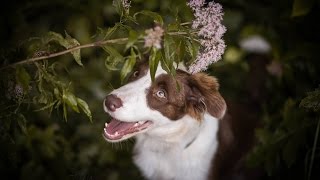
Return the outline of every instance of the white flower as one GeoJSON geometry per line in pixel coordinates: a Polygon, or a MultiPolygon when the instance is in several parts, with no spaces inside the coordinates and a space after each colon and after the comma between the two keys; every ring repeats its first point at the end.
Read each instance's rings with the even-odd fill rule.
{"type": "Polygon", "coordinates": [[[15,84],[14,82],[10,81],[8,83],[7,90],[5,96],[6,94],[7,99],[18,100],[19,100],[23,97],[24,93],[24,88],[19,84],[15,84]]]}
{"type": "Polygon", "coordinates": [[[125,11],[129,14],[129,10],[131,6],[131,1],[126,0],[122,0],[122,4],[125,11]]]}
{"type": "Polygon", "coordinates": [[[222,39],[223,35],[226,31],[225,26],[221,24],[223,14],[221,5],[217,3],[213,2],[209,2],[205,7],[205,0],[191,0],[187,5],[193,10],[195,18],[192,23],[192,28],[198,30],[198,34],[201,46],[200,50],[197,56],[195,61],[189,68],[189,73],[196,73],[201,71],[206,70],[209,65],[221,59],[226,47],[224,40],[222,39]]]}
{"type": "Polygon", "coordinates": [[[158,49],[162,48],[161,47],[161,42],[164,31],[160,26],[156,26],[155,28],[148,29],[145,31],[146,35],[144,38],[145,42],[144,47],[154,47],[158,49]]]}

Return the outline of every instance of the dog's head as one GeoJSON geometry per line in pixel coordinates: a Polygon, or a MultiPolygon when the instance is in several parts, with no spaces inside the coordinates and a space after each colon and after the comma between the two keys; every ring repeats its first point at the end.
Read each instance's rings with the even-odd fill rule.
{"type": "Polygon", "coordinates": [[[112,91],[104,100],[104,109],[112,118],[111,122],[105,124],[103,136],[107,141],[116,142],[124,140],[141,133],[159,136],[163,136],[163,133],[169,134],[173,134],[178,131],[186,131],[186,127],[199,127],[203,118],[206,113],[220,120],[224,116],[226,109],[226,105],[218,90],[219,85],[216,79],[203,73],[199,73],[191,75],[186,72],[178,69],[174,77],[168,74],[159,66],[157,70],[154,83],[152,82],[149,71],[147,62],[138,66],[133,72],[129,79],[127,84],[119,88],[112,91]]]}

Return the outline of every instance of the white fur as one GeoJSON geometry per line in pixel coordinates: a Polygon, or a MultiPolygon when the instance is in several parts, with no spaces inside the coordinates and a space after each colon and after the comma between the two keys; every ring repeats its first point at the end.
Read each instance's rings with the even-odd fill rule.
{"type": "MultiPolygon", "coordinates": [[[[115,118],[120,120],[129,122],[144,121],[148,120],[153,122],[153,125],[144,132],[136,135],[136,143],[134,149],[134,162],[139,167],[143,174],[147,179],[180,180],[203,180],[207,178],[212,159],[217,149],[217,143],[218,120],[210,115],[206,113],[203,120],[198,121],[186,114],[182,119],[172,121],[159,112],[148,107],[146,97],[148,89],[151,84],[151,79],[149,73],[145,76],[137,80],[111,92],[123,101],[123,106],[117,109],[113,113],[104,106],[105,111],[115,118]]],[[[161,74],[166,73],[160,66],[156,72],[156,77],[161,74]]]]}
{"type": "Polygon", "coordinates": [[[213,156],[217,149],[217,143],[218,119],[206,114],[202,122],[197,124],[197,121],[189,116],[188,115],[177,121],[162,127],[153,129],[157,132],[158,137],[154,137],[149,131],[147,133],[138,135],[134,150],[135,154],[134,159],[135,164],[142,170],[144,176],[149,179],[161,179],[168,180],[166,179],[179,180],[203,180],[207,179],[213,156]],[[170,128],[170,133],[167,132],[166,127],[170,128]],[[185,146],[192,141],[189,147],[185,146]]]}

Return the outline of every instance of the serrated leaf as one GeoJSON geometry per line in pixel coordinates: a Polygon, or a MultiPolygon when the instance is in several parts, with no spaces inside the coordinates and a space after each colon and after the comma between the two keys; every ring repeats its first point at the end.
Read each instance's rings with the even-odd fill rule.
{"type": "Polygon", "coordinates": [[[150,56],[149,57],[149,64],[150,74],[152,81],[153,82],[155,78],[155,74],[159,63],[161,57],[161,53],[159,53],[159,52],[156,48],[152,48],[152,52],[150,56]]]}
{"type": "MultiPolygon", "coordinates": [[[[67,49],[74,48],[72,47],[79,46],[80,44],[77,40],[73,38],[68,34],[65,31],[66,37],[65,39],[61,34],[54,32],[49,32],[44,39],[45,43],[50,43],[48,42],[55,41],[59,43],[59,44],[67,49]]],[[[83,66],[82,62],[81,61],[80,49],[79,49],[71,52],[76,62],[81,66],[83,66]]]]}
{"type": "Polygon", "coordinates": [[[294,0],[292,11],[291,15],[292,17],[303,16],[309,13],[314,4],[315,1],[313,0],[294,0]]]}
{"type": "Polygon", "coordinates": [[[67,43],[66,41],[61,34],[55,32],[49,31],[51,32],[48,32],[44,39],[45,43],[50,43],[48,42],[54,41],[58,42],[61,46],[66,47],[67,47],[67,43]]]}
{"type": "Polygon", "coordinates": [[[121,83],[124,83],[123,82],[126,77],[132,70],[136,63],[136,55],[133,49],[131,49],[131,54],[130,56],[125,62],[120,73],[120,74],[121,83]]]}
{"type": "Polygon", "coordinates": [[[85,101],[79,98],[77,98],[77,101],[78,105],[81,109],[87,116],[89,119],[91,123],[92,121],[92,115],[88,105],[85,101]]]}
{"type": "MultiPolygon", "coordinates": [[[[80,44],[77,40],[73,38],[68,34],[66,33],[68,32],[65,32],[66,36],[66,40],[65,38],[67,44],[66,44],[65,48],[66,46],[67,49],[72,48],[76,46],[79,46],[80,44]]],[[[71,52],[71,53],[73,56],[76,62],[81,66],[83,66],[82,61],[81,63],[81,58],[80,49],[78,49],[71,52]]]]}
{"type": "Polygon", "coordinates": [[[136,16],[140,14],[148,16],[152,18],[155,22],[156,23],[161,25],[162,27],[163,25],[163,20],[161,16],[162,15],[160,15],[157,13],[150,11],[146,10],[142,10],[142,11],[135,13],[133,17],[134,17],[135,20],[136,18],[136,16]]]}
{"type": "Polygon", "coordinates": [[[29,89],[29,85],[30,81],[31,78],[29,74],[22,66],[18,66],[16,69],[16,79],[17,83],[21,85],[23,87],[24,93],[29,89]]]}
{"type": "Polygon", "coordinates": [[[63,91],[63,95],[62,97],[64,102],[76,112],[79,113],[78,105],[76,97],[70,92],[65,90],[63,91]]]}

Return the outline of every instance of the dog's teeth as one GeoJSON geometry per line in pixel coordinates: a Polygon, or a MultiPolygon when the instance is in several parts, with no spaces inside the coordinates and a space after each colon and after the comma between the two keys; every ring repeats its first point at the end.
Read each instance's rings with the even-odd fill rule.
{"type": "Polygon", "coordinates": [[[104,131],[107,133],[106,127],[105,129],[104,127],[104,131]]]}
{"type": "Polygon", "coordinates": [[[114,135],[116,136],[119,135],[118,131],[116,131],[114,135]]]}
{"type": "Polygon", "coordinates": [[[143,121],[138,121],[139,126],[140,125],[144,123],[143,121]]]}
{"type": "Polygon", "coordinates": [[[139,125],[139,123],[135,123],[134,126],[135,127],[139,125]]]}
{"type": "Polygon", "coordinates": [[[105,124],[105,127],[109,126],[108,125],[107,121],[105,124]]]}

